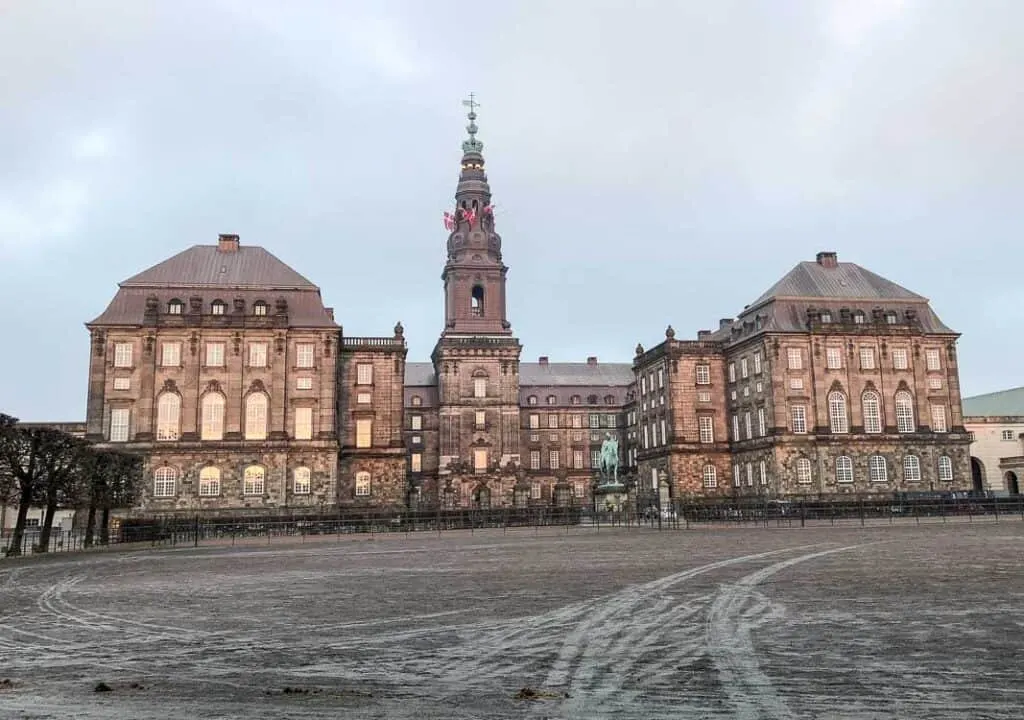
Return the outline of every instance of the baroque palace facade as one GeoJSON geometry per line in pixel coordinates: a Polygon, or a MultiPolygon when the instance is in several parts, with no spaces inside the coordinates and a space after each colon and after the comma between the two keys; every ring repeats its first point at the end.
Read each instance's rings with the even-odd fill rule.
{"type": "Polygon", "coordinates": [[[506,275],[475,118],[471,110],[453,212],[446,213],[447,259],[443,269],[445,322],[429,362],[407,362],[403,327],[381,337],[346,337],[315,285],[261,247],[243,246],[236,235],[220,235],[217,245],[197,245],[123,282],[107,309],[92,322],[86,438],[144,454],[148,476],[140,497],[141,511],[333,510],[339,507],[486,507],[589,504],[602,441],[610,434],[619,440],[622,470],[641,493],[660,487],[665,499],[722,495],[790,496],[794,495],[963,489],[970,486],[969,437],[963,427],[954,331],[942,324],[926,299],[827,251],[800,264],[739,314],[693,340],[677,339],[671,326],[654,348],[637,347],[632,363],[524,361],[506,312],[506,275]]]}

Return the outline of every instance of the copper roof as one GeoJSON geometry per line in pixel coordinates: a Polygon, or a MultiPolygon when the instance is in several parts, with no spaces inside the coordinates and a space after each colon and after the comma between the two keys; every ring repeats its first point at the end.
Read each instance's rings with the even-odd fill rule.
{"type": "Polygon", "coordinates": [[[314,284],[262,247],[254,246],[242,246],[233,251],[221,251],[217,245],[195,245],[120,283],[120,287],[207,287],[230,288],[293,289],[317,289],[314,284]]]}
{"type": "Polygon", "coordinates": [[[838,262],[832,268],[813,261],[805,261],[797,265],[750,305],[754,307],[773,298],[786,297],[852,299],[927,300],[921,296],[854,263],[838,262]]]}

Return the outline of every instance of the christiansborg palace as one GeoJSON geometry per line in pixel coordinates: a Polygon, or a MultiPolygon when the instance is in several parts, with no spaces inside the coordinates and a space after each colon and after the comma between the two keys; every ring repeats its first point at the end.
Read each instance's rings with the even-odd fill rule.
{"type": "Polygon", "coordinates": [[[633,363],[524,361],[506,311],[506,276],[482,151],[472,112],[451,214],[444,270],[445,322],[429,362],[409,362],[401,324],[381,337],[346,337],[314,284],[263,248],[244,245],[236,235],[220,235],[217,245],[196,245],[122,282],[111,303],[88,327],[91,337],[86,437],[143,454],[148,462],[141,504],[146,511],[368,507],[485,507],[589,504],[601,443],[609,432],[619,440],[621,466],[630,484],[676,498],[710,495],[766,496],[969,489],[969,437],[963,426],[955,331],[943,324],[925,298],[828,251],[797,265],[740,313],[691,339],[679,339],[671,327],[649,347],[636,346],[633,363]]]}

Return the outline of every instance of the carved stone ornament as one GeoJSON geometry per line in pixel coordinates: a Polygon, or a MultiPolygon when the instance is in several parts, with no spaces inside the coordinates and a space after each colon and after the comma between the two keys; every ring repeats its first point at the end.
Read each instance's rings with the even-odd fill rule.
{"type": "Polygon", "coordinates": [[[283,334],[278,334],[275,338],[275,350],[278,355],[283,354],[285,349],[285,338],[283,334]]]}
{"type": "Polygon", "coordinates": [[[177,392],[177,387],[175,381],[172,379],[166,379],[163,384],[162,391],[167,392],[177,392]]]}
{"type": "Polygon", "coordinates": [[[250,385],[249,392],[267,392],[264,383],[259,379],[254,379],[250,385]]]}
{"type": "Polygon", "coordinates": [[[198,333],[193,332],[190,337],[189,341],[190,345],[190,353],[193,357],[197,354],[198,348],[198,333]]]}
{"type": "Polygon", "coordinates": [[[241,352],[242,338],[241,333],[236,332],[233,337],[233,351],[234,355],[238,356],[241,352]]]}
{"type": "Polygon", "coordinates": [[[208,392],[222,392],[222,387],[219,381],[214,379],[209,381],[206,386],[205,391],[208,392]]]}
{"type": "Polygon", "coordinates": [[[151,334],[145,337],[144,344],[144,350],[145,354],[149,355],[153,352],[155,344],[155,337],[151,334]]]}
{"type": "Polygon", "coordinates": [[[98,358],[104,356],[105,352],[105,332],[98,330],[93,333],[94,353],[98,358]]]}

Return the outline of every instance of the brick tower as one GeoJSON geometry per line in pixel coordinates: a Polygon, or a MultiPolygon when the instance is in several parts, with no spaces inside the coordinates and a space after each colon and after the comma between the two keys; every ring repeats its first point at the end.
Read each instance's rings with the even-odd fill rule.
{"type": "Polygon", "coordinates": [[[508,269],[502,261],[501,239],[495,229],[491,192],[484,167],[483,144],[476,137],[476,103],[472,96],[465,104],[469,107],[468,139],[463,143],[463,155],[455,198],[456,208],[444,218],[450,232],[447,243],[447,260],[442,274],[445,294],[445,326],[431,357],[438,383],[439,421],[439,469],[449,493],[437,500],[451,504],[483,503],[496,493],[502,495],[511,491],[501,469],[519,461],[519,361],[521,346],[513,335],[506,311],[506,278],[508,269]]]}

